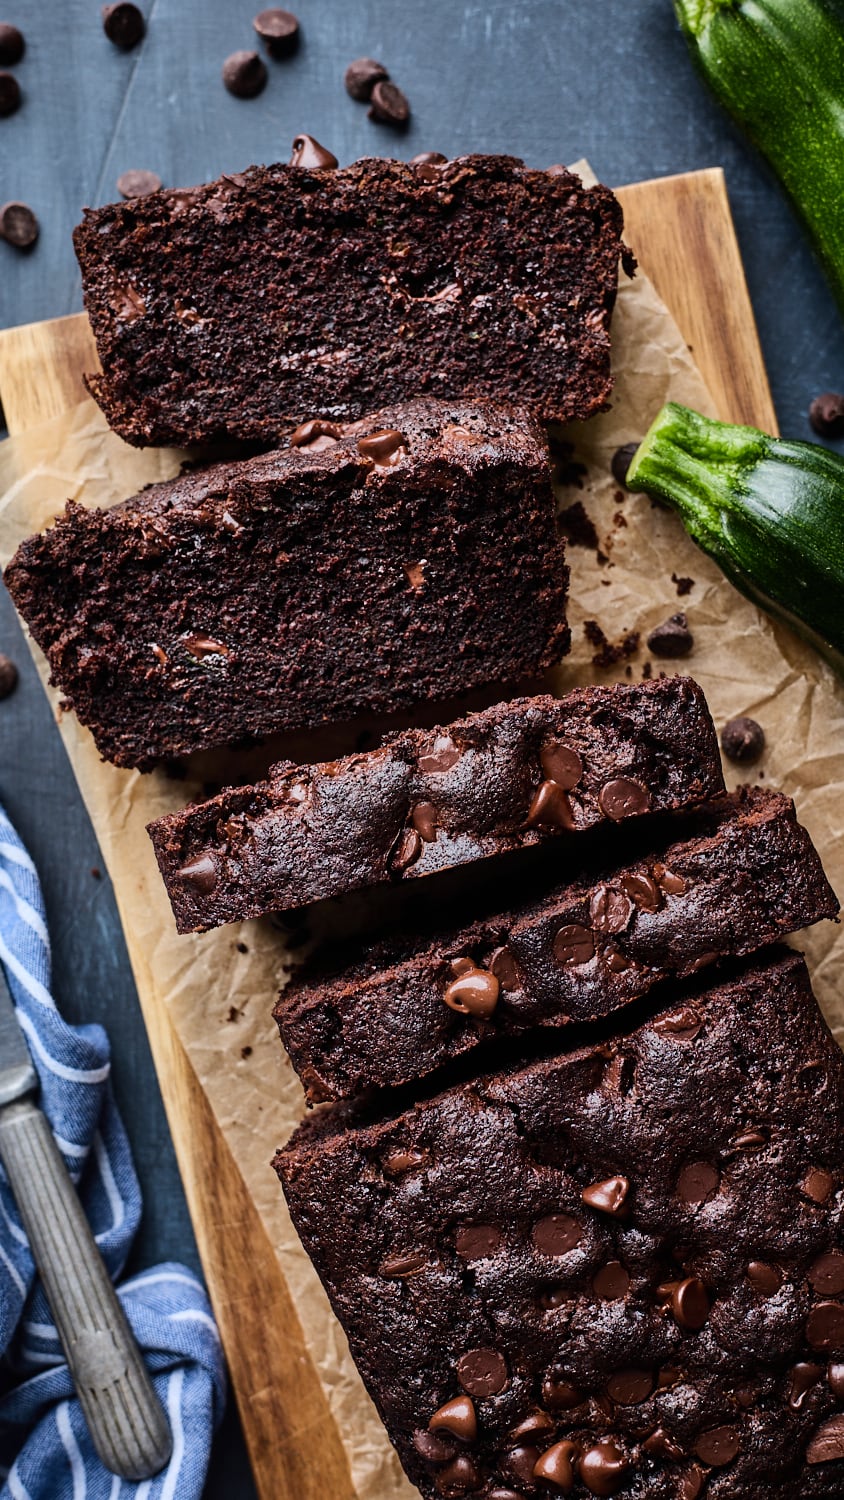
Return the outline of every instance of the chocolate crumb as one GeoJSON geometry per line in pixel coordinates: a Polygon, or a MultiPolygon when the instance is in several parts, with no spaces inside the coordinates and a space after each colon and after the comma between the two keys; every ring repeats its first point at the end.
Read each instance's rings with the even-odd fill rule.
{"type": "Polygon", "coordinates": [[[678,658],[687,656],[692,650],[694,643],[694,637],[688,626],[686,613],[678,612],[653,629],[647,637],[647,645],[654,655],[665,658],[678,658]]]}
{"type": "Polygon", "coordinates": [[[253,1049],[250,1045],[246,1045],[241,1048],[241,1057],[245,1060],[249,1058],[252,1054],[253,1049]]]}
{"type": "Polygon", "coordinates": [[[239,1020],[240,1016],[240,1011],[233,1004],[229,1009],[227,1019],[228,1023],[233,1023],[239,1020]]]}
{"type": "Polygon", "coordinates": [[[688,595],[695,585],[695,580],[690,577],[679,576],[675,573],[671,573],[671,580],[675,583],[677,595],[681,597],[688,595]]]}
{"type": "Polygon", "coordinates": [[[0,653],[0,700],[8,697],[14,690],[18,681],[18,670],[14,662],[4,654],[0,653]]]}
{"type": "Polygon", "coordinates": [[[597,531],[582,502],[578,500],[566,507],[559,513],[558,520],[560,529],[571,545],[597,549],[599,541],[597,531]]]}
{"type": "Polygon", "coordinates": [[[738,716],[728,721],[721,732],[721,745],[725,755],[732,761],[742,764],[749,764],[759,759],[765,747],[765,734],[758,722],[747,716],[738,716]]]}
{"type": "Polygon", "coordinates": [[[639,444],[634,442],[619,447],[614,453],[611,460],[611,471],[616,483],[624,490],[629,490],[627,483],[627,472],[638,449],[639,444]]]}
{"type": "Polygon", "coordinates": [[[844,395],[832,392],[825,392],[814,398],[809,409],[809,419],[811,427],[819,436],[830,439],[836,439],[844,436],[844,395]]]}
{"type": "Polygon", "coordinates": [[[615,529],[627,528],[628,522],[623,512],[619,510],[614,513],[612,523],[615,529]]]}
{"type": "Polygon", "coordinates": [[[609,555],[599,548],[596,555],[599,565],[604,566],[609,563],[609,555]]]}
{"type": "Polygon", "coordinates": [[[102,873],[99,867],[93,866],[90,870],[91,877],[97,880],[102,880],[102,873]]]}
{"type": "Polygon", "coordinates": [[[586,620],[584,624],[584,633],[589,643],[598,648],[592,657],[593,664],[601,668],[609,667],[635,654],[639,647],[640,635],[638,631],[629,631],[617,642],[611,643],[596,620],[586,620]]]}
{"type": "Polygon", "coordinates": [[[236,945],[236,949],[239,953],[244,954],[248,953],[248,947],[246,943],[239,941],[236,945]]]}

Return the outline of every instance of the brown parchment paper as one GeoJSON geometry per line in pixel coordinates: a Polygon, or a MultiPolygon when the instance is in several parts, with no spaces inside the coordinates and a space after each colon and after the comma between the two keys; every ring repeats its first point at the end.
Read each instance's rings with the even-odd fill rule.
{"type": "MultiPolygon", "coordinates": [[[[621,495],[609,475],[614,448],[641,437],[660,405],[671,397],[711,413],[714,407],[676,326],[642,273],[622,282],[614,322],[615,392],[611,411],[565,434],[586,469],[582,488],[561,491],[562,505],[581,498],[597,527],[606,561],[581,546],[570,548],[573,652],[553,677],[555,690],[624,676],[624,664],[604,671],[592,664],[593,647],[584,639],[583,620],[597,620],[611,642],[632,630],[646,632],[680,607],[686,609],[695,638],[695,652],[684,666],[702,683],[718,725],[736,713],[749,713],[764,724],[769,746],[757,775],[791,793],[823,856],[832,882],[844,895],[844,689],[827,666],[789,632],[774,625],[734,591],[686,537],[676,517],[640,496],[621,495]],[[671,574],[695,579],[689,595],[679,599],[671,574]]],[[[139,988],[167,1008],[276,1247],[348,1454],[355,1483],[366,1500],[397,1500],[413,1496],[351,1362],[343,1336],[292,1228],[277,1181],[268,1164],[272,1151],[287,1138],[303,1111],[302,1094],[270,1019],[271,1004],[294,956],[284,933],[267,920],[194,937],[178,937],[143,825],[200,793],[202,781],[244,773],[243,758],[208,757],[183,780],[126,772],[101,763],[88,732],[56,708],[59,727],[112,877],[139,988]]],[[[4,565],[22,537],[46,525],[70,496],[85,505],[109,506],[144,484],[177,472],[180,454],[135,451],[111,433],[93,402],[84,402],[59,419],[0,445],[0,559],[4,565]]],[[[828,923],[805,938],[819,998],[833,1027],[844,1027],[841,993],[844,930],[828,923]]],[[[299,737],[298,756],[317,759],[328,753],[326,737],[299,737]]],[[[274,757],[268,746],[251,755],[250,772],[259,776],[274,757]]],[[[335,732],[331,750],[352,749],[348,728],[335,732]]],[[[643,647],[629,662],[634,676],[640,677],[647,654],[643,647]]],[[[46,685],[46,664],[35,652],[46,685]]]]}

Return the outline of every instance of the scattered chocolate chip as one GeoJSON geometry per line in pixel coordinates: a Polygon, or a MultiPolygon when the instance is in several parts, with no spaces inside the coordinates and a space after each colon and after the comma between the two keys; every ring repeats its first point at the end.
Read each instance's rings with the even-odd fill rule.
{"type": "Polygon", "coordinates": [[[598,799],[599,805],[606,816],[614,821],[619,821],[629,816],[638,815],[647,811],[650,805],[650,793],[640,782],[627,778],[616,778],[606,783],[601,789],[598,799]]]}
{"type": "Polygon", "coordinates": [[[395,429],[384,429],[360,439],[357,445],[358,452],[362,457],[371,461],[376,467],[389,468],[398,464],[407,448],[407,443],[403,434],[395,429]]]}
{"type": "Polygon", "coordinates": [[[317,170],[335,170],[338,166],[338,159],[311,136],[303,132],[294,137],[289,165],[302,169],[317,170]]]}
{"type": "Polygon", "coordinates": [[[573,1216],[561,1213],[546,1216],[536,1222],[532,1230],[531,1237],[535,1248],[542,1254],[552,1257],[559,1257],[568,1253],[579,1245],[583,1238],[583,1227],[573,1216]]]}
{"type": "Polygon", "coordinates": [[[765,747],[765,735],[761,726],[754,720],[746,716],[739,716],[727,722],[721,733],[721,745],[725,755],[732,761],[743,764],[749,764],[758,760],[762,754],[765,747]]]}
{"type": "Polygon", "coordinates": [[[622,877],[620,883],[625,893],[638,909],[649,913],[653,913],[659,910],[661,905],[661,898],[659,889],[655,881],[648,875],[637,873],[632,873],[622,877]]]}
{"type": "Polygon", "coordinates": [[[410,114],[409,104],[405,96],[397,86],[386,78],[376,81],[371,92],[368,116],[371,120],[402,128],[408,121],[410,114]]]}
{"type": "Polygon", "coordinates": [[[654,1378],[650,1371],[638,1369],[626,1369],[613,1372],[607,1383],[607,1391],[613,1401],[620,1405],[635,1405],[645,1401],[654,1389],[654,1378]]]}
{"type": "Polygon", "coordinates": [[[702,1281],[696,1277],[689,1277],[680,1282],[671,1284],[668,1288],[672,1313],[679,1326],[686,1330],[695,1332],[700,1330],[708,1320],[710,1309],[708,1294],[702,1281]]]}
{"type": "Polygon", "coordinates": [[[492,953],[489,962],[489,970],[498,979],[501,989],[507,992],[514,992],[522,989],[522,983],[516,961],[510,949],[506,946],[501,946],[492,953]]]}
{"type": "Polygon", "coordinates": [[[388,1257],[382,1262],[379,1270],[382,1277],[389,1279],[401,1279],[415,1275],[427,1268],[428,1260],[425,1254],[420,1251],[413,1251],[403,1254],[399,1254],[388,1257]]]}
{"type": "Polygon", "coordinates": [[[462,1225],[455,1237],[455,1248],[458,1255],[464,1260],[468,1262],[486,1258],[494,1254],[499,1248],[502,1242],[502,1234],[496,1226],[486,1224],[462,1225]]]}
{"type": "Polygon", "coordinates": [[[291,12],[278,8],[270,8],[262,11],[254,18],[253,25],[255,32],[264,43],[270,55],[277,59],[290,55],[298,45],[300,28],[298,18],[291,12]]]}
{"type": "Polygon", "coordinates": [[[831,1175],[823,1169],[815,1168],[810,1168],[801,1182],[801,1192],[817,1203],[822,1204],[828,1201],[834,1185],[831,1175]]]}
{"type": "Polygon", "coordinates": [[[178,869],[177,874],[182,881],[193,887],[196,892],[201,895],[209,895],[216,889],[218,874],[216,862],[212,854],[206,853],[196,857],[178,869]]]}
{"type": "Polygon", "coordinates": [[[453,1398],[447,1402],[434,1413],[428,1425],[430,1432],[447,1431],[462,1442],[473,1442],[477,1435],[477,1422],[474,1404],[468,1395],[453,1398]]]}
{"type": "Polygon", "coordinates": [[[481,1348],[468,1351],[457,1362],[457,1374],[460,1385],[470,1395],[480,1399],[487,1398],[502,1392],[508,1383],[508,1371],[506,1361],[497,1350],[490,1348],[481,1348]]]}
{"type": "Polygon", "coordinates": [[[18,681],[18,669],[12,660],[4,654],[0,653],[0,700],[5,699],[14,691],[18,681]]]}
{"type": "Polygon", "coordinates": [[[836,1295],[844,1291],[844,1254],[834,1250],[818,1256],[810,1267],[807,1274],[810,1283],[816,1292],[826,1295],[836,1295]]]}
{"type": "Polygon", "coordinates": [[[584,1453],[580,1461],[580,1477],[587,1490],[592,1494],[599,1496],[611,1496],[616,1492],[623,1482],[629,1467],[628,1460],[616,1442],[611,1438],[604,1438],[584,1453]]]}
{"type": "MultiPolygon", "coordinates": [[[[640,634],[637,630],[628,632],[615,643],[610,643],[598,622],[594,620],[585,620],[583,629],[587,640],[598,648],[592,657],[593,664],[602,668],[610,667],[634,655],[639,648],[640,634]]],[[[598,554],[599,562],[603,554],[598,554]]]]}
{"type": "Polygon", "coordinates": [[[584,1203],[596,1210],[617,1218],[626,1211],[628,1197],[630,1189],[630,1183],[626,1177],[616,1176],[590,1185],[583,1190],[581,1195],[584,1203]]]}
{"type": "Polygon", "coordinates": [[[559,929],[554,938],[553,949],[554,956],[558,963],[569,968],[578,967],[587,963],[591,960],[595,952],[594,936],[589,929],[579,924],[567,924],[559,929]]]}
{"type": "Polygon", "coordinates": [[[610,1261],[595,1274],[592,1284],[596,1295],[605,1300],[613,1301],[622,1299],[626,1295],[630,1285],[630,1276],[625,1267],[618,1261],[610,1261]]]}
{"type": "Polygon", "coordinates": [[[689,594],[695,585],[695,580],[690,577],[679,576],[672,572],[671,579],[675,584],[677,593],[679,597],[683,597],[689,594]]]}
{"type": "Polygon", "coordinates": [[[763,1296],[770,1297],[776,1294],[782,1283],[782,1275],[778,1268],[765,1262],[757,1261],[751,1261],[747,1268],[747,1278],[755,1292],[763,1296]]]}
{"type": "Polygon", "coordinates": [[[720,1180],[718,1170],[709,1163],[699,1161],[688,1164],[680,1173],[677,1184],[677,1195],[685,1204],[696,1205],[705,1202],[717,1192],[720,1180]]]}
{"type": "Polygon", "coordinates": [[[389,1153],[383,1160],[383,1169],[390,1175],[396,1176],[402,1175],[408,1171],[427,1165],[429,1158],[425,1152],[412,1149],[404,1150],[400,1148],[389,1153]]]}
{"type": "Polygon", "coordinates": [[[0,70],[0,117],[12,116],[18,109],[22,101],[22,97],[19,83],[13,74],[0,70]]]}
{"type": "Polygon", "coordinates": [[[807,1393],[821,1378],[824,1372],[820,1365],[802,1362],[797,1364],[792,1368],[788,1402],[793,1409],[798,1410],[802,1407],[807,1393]]]}
{"type": "Polygon", "coordinates": [[[558,513],[558,528],[572,545],[597,550],[599,543],[598,533],[582,502],[578,499],[558,513]]]}
{"type": "Polygon", "coordinates": [[[578,752],[571,746],[560,740],[550,740],[543,745],[540,752],[540,764],[545,778],[559,786],[565,791],[573,789],[579,781],[583,773],[583,762],[578,752]]]}
{"type": "Polygon", "coordinates": [[[605,933],[616,934],[626,929],[633,911],[633,904],[629,896],[622,891],[602,883],[595,890],[591,898],[589,910],[590,921],[593,929],[605,933]]]}
{"type": "Polygon", "coordinates": [[[575,1479],[574,1460],[578,1452],[578,1447],[573,1441],[565,1439],[548,1448],[540,1457],[533,1468],[533,1477],[550,1484],[565,1493],[572,1489],[575,1479]]]}
{"type": "Polygon", "coordinates": [[[143,169],[130,169],[121,174],[118,178],[116,184],[118,191],[123,198],[129,200],[144,197],[160,190],[162,186],[161,178],[153,172],[143,169]]]}
{"type": "Polygon", "coordinates": [[[108,39],[116,46],[123,50],[131,50],[143,39],[146,29],[144,17],[138,6],[125,0],[102,7],[102,16],[103,28],[108,39]]]}
{"type": "Polygon", "coordinates": [[[453,1010],[465,1015],[488,1017],[494,1012],[499,998],[499,981],[491,971],[473,966],[456,976],[445,989],[443,999],[446,1005],[453,1010]]]}
{"type": "Polygon", "coordinates": [[[25,49],[25,43],[23,35],[17,27],[9,23],[0,23],[0,65],[6,67],[15,65],[22,59],[25,49]]]}
{"type": "Polygon", "coordinates": [[[239,50],[229,55],[223,64],[222,77],[226,89],[234,96],[241,99],[250,99],[260,94],[267,83],[268,75],[266,66],[257,53],[245,50],[239,50]]]}
{"type": "Polygon", "coordinates": [[[653,629],[647,637],[647,647],[655,656],[663,658],[680,658],[689,655],[694,645],[694,637],[688,626],[686,613],[678,612],[653,629]]]}
{"type": "Polygon", "coordinates": [[[740,1449],[740,1441],[736,1428],[726,1425],[708,1430],[700,1434],[696,1442],[694,1451],[703,1462],[714,1467],[724,1466],[733,1461],[740,1449]]]}
{"type": "Polygon", "coordinates": [[[808,1464],[815,1465],[844,1459],[844,1414],[836,1414],[826,1421],[815,1431],[806,1448],[806,1459],[808,1464]]]}
{"type": "Polygon", "coordinates": [[[575,826],[570,802],[565,792],[557,782],[543,779],[534,795],[529,808],[526,820],[526,827],[549,826],[572,830],[575,826]]]}
{"type": "Polygon", "coordinates": [[[614,452],[611,462],[611,471],[613,479],[621,488],[628,490],[627,473],[640,444],[634,442],[621,446],[614,452]]]}
{"type": "Polygon", "coordinates": [[[836,439],[844,435],[844,395],[832,392],[826,392],[817,396],[811,403],[809,410],[809,420],[813,429],[819,436],[830,439],[836,439]]]}
{"type": "Polygon", "coordinates": [[[380,82],[388,82],[389,74],[382,64],[370,58],[359,58],[349,64],[344,75],[344,83],[346,90],[352,98],[360,102],[369,102],[375,85],[380,82]]]}

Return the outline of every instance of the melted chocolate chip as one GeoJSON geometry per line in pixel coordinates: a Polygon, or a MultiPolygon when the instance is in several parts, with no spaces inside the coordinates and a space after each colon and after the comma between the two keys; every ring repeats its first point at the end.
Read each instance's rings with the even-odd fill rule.
{"type": "Polygon", "coordinates": [[[708,1319],[710,1311],[709,1296],[703,1283],[698,1277],[690,1277],[670,1285],[670,1305],[675,1320],[680,1327],[688,1331],[697,1332],[704,1326],[708,1319]]]}
{"type": "Polygon", "coordinates": [[[590,1493],[599,1496],[612,1496],[620,1487],[628,1471],[629,1463],[622,1450],[612,1438],[605,1438],[586,1451],[580,1461],[580,1478],[590,1493]]]}
{"type": "Polygon", "coordinates": [[[806,1450],[806,1461],[811,1465],[844,1460],[844,1414],[838,1414],[831,1417],[818,1428],[810,1440],[806,1450]]]}
{"type": "Polygon", "coordinates": [[[566,1493],[573,1487],[575,1479],[574,1461],[578,1451],[577,1445],[572,1440],[564,1439],[546,1450],[537,1461],[533,1470],[533,1477],[545,1482],[566,1493]]]}
{"type": "Polygon", "coordinates": [[[633,912],[633,904],[629,896],[624,892],[605,884],[600,884],[595,890],[590,901],[589,915],[592,926],[595,930],[607,933],[619,933],[627,927],[633,912]]]}
{"type": "Polygon", "coordinates": [[[569,800],[565,792],[554,780],[543,780],[534,795],[529,808],[526,821],[526,827],[549,826],[572,830],[575,826],[574,818],[569,800]]]}
{"type": "Polygon", "coordinates": [[[661,1457],[667,1457],[676,1461],[684,1457],[684,1451],[680,1444],[669,1435],[662,1426],[658,1426],[647,1438],[642,1445],[645,1451],[654,1456],[661,1457]]]}
{"type": "Polygon", "coordinates": [[[532,1444],[518,1444],[510,1449],[501,1459],[501,1468],[508,1477],[518,1482],[530,1484],[533,1478],[535,1468],[541,1456],[540,1449],[532,1444]]]}
{"type": "Polygon", "coordinates": [[[477,1436],[477,1422],[474,1404],[468,1395],[453,1398],[438,1409],[430,1419],[428,1426],[430,1432],[447,1431],[461,1441],[469,1443],[474,1442],[477,1436]]]}
{"type": "Polygon", "coordinates": [[[508,1432],[508,1440],[518,1441],[531,1436],[539,1438],[544,1437],[556,1430],[556,1424],[553,1418],[545,1411],[537,1409],[532,1411],[514,1427],[508,1432]]]}
{"type": "Polygon", "coordinates": [[[494,1011],[499,999],[499,980],[487,970],[474,967],[459,973],[449,984],[444,991],[443,1000],[448,1007],[462,1014],[483,1017],[489,1017],[494,1011]]]}
{"type": "Polygon", "coordinates": [[[702,1025],[701,1017],[693,1008],[686,1006],[658,1018],[653,1023],[653,1030],[659,1035],[664,1035],[677,1038],[681,1040],[693,1040],[700,1032],[702,1025]]]}
{"type": "Polygon", "coordinates": [[[583,764],[579,753],[571,746],[560,740],[550,740],[542,748],[540,754],[540,764],[545,778],[559,786],[566,791],[573,789],[579,781],[583,773],[583,764]]]}
{"type": "Polygon", "coordinates": [[[413,1149],[397,1149],[389,1153],[383,1160],[383,1169],[389,1174],[395,1176],[401,1175],[408,1171],[427,1165],[429,1161],[427,1153],[413,1149]]]}
{"type": "Polygon", "coordinates": [[[582,1192],[583,1202],[593,1209],[615,1217],[622,1215],[626,1211],[630,1185],[629,1180],[622,1176],[616,1176],[587,1186],[582,1192]]]}
{"type": "Polygon", "coordinates": [[[621,973],[633,967],[633,961],[626,955],[615,949],[611,948],[603,953],[603,960],[608,970],[613,973],[621,973]]]}
{"type": "Polygon", "coordinates": [[[550,1257],[560,1257],[574,1249],[583,1240],[583,1227],[573,1216],[562,1213],[545,1216],[534,1224],[531,1237],[534,1245],[539,1252],[550,1257]]]}
{"type": "Polygon", "coordinates": [[[438,1491],[446,1497],[457,1496],[479,1489],[482,1482],[481,1475],[471,1458],[465,1454],[459,1454],[437,1474],[435,1481],[438,1491]]]}
{"type": "Polygon", "coordinates": [[[683,895],[688,887],[684,878],[670,871],[661,863],[657,862],[653,867],[654,878],[662,891],[669,895],[683,895]]]}
{"type": "Polygon", "coordinates": [[[550,1375],[545,1378],[542,1387],[542,1399],[553,1410],[570,1410],[582,1404],[584,1399],[583,1394],[576,1385],[564,1378],[550,1375]]]}
{"type": "Polygon", "coordinates": [[[648,875],[637,873],[632,873],[622,877],[620,883],[624,892],[638,909],[650,913],[658,911],[662,903],[659,889],[655,881],[648,875]]]}
{"type": "Polygon", "coordinates": [[[614,821],[620,821],[627,817],[645,813],[650,805],[650,793],[640,782],[627,778],[616,778],[605,784],[601,789],[598,799],[600,807],[606,816],[614,821]]]}
{"type": "Polygon", "coordinates": [[[568,924],[559,929],[554,938],[553,951],[556,961],[565,967],[577,967],[588,963],[595,954],[594,936],[589,929],[578,924],[568,924]]]}
{"type": "Polygon", "coordinates": [[[300,133],[293,139],[292,150],[289,165],[297,168],[313,170],[335,170],[338,166],[338,160],[330,151],[325,148],[311,136],[305,133],[300,133]]]}
{"type": "Polygon", "coordinates": [[[357,444],[358,453],[364,458],[371,461],[375,467],[386,468],[397,466],[407,449],[406,439],[398,429],[383,429],[359,440],[357,444]]]}
{"type": "Polygon", "coordinates": [[[436,740],[432,751],[420,756],[418,762],[418,769],[425,774],[441,774],[452,768],[460,760],[460,752],[449,736],[439,736],[436,740]]]}
{"type": "Polygon", "coordinates": [[[611,1301],[619,1300],[626,1295],[630,1285],[630,1276],[625,1267],[619,1261],[611,1261],[596,1273],[592,1283],[595,1293],[603,1299],[611,1301]]]}
{"type": "Polygon", "coordinates": [[[421,1429],[417,1429],[413,1434],[412,1441],[415,1449],[426,1462],[436,1464],[447,1462],[454,1456],[456,1449],[454,1440],[448,1436],[444,1436],[421,1429]]]}
{"type": "Polygon", "coordinates": [[[292,448],[307,448],[322,452],[327,447],[334,446],[342,435],[341,427],[332,422],[319,419],[311,419],[299,425],[290,435],[289,443],[292,448]]]}
{"type": "Polygon", "coordinates": [[[687,1204],[693,1205],[705,1202],[717,1192],[720,1180],[720,1174],[714,1166],[705,1162],[693,1162],[684,1167],[679,1176],[676,1189],[678,1197],[687,1204]]]}
{"type": "Polygon", "coordinates": [[[733,1461],[740,1449],[740,1441],[738,1433],[734,1427],[725,1425],[702,1432],[696,1442],[694,1450],[698,1457],[706,1464],[715,1467],[722,1467],[733,1461]]]}
{"type": "Polygon", "coordinates": [[[826,1295],[836,1295],[844,1291],[844,1255],[839,1251],[832,1251],[819,1256],[810,1267],[808,1273],[808,1280],[816,1292],[826,1295]]]}
{"type": "Polygon", "coordinates": [[[431,843],[436,841],[437,835],[437,810],[433,803],[426,801],[416,803],[411,814],[411,821],[424,842],[431,843]]]}
{"type": "Polygon", "coordinates": [[[654,1388],[654,1378],[650,1371],[638,1369],[626,1369],[614,1372],[607,1382],[607,1392],[613,1401],[620,1405],[635,1405],[647,1400],[654,1388]]]}
{"type": "Polygon", "coordinates": [[[268,79],[267,68],[257,52],[239,50],[229,55],[223,64],[222,77],[224,85],[231,94],[240,99],[252,99],[263,91],[268,79]]]}
{"type": "Polygon", "coordinates": [[[767,1263],[759,1261],[753,1261],[748,1264],[747,1271],[747,1277],[754,1291],[763,1296],[770,1297],[776,1294],[782,1283],[782,1274],[778,1268],[767,1263]]]}
{"type": "Polygon", "coordinates": [[[229,657],[231,653],[228,647],[223,643],[207,635],[195,632],[184,637],[182,643],[186,651],[198,661],[202,661],[211,656],[218,656],[229,657]]]}
{"type": "Polygon", "coordinates": [[[699,1466],[694,1465],[679,1477],[677,1492],[677,1500],[696,1500],[702,1491],[706,1476],[699,1466]]]}
{"type": "Polygon", "coordinates": [[[813,1307],[809,1314],[806,1327],[806,1338],[811,1348],[819,1350],[844,1350],[844,1306],[837,1302],[825,1301],[813,1307]]]}
{"type": "Polygon", "coordinates": [[[415,1275],[426,1268],[428,1264],[428,1257],[420,1250],[388,1257],[382,1262],[379,1269],[382,1276],[389,1279],[399,1279],[415,1275]]]}
{"type": "Polygon", "coordinates": [[[391,868],[396,872],[401,873],[418,859],[422,851],[422,840],[416,829],[412,827],[408,827],[403,831],[394,847],[390,862],[391,868]]]}
{"type": "Polygon", "coordinates": [[[796,1410],[800,1409],[804,1403],[807,1392],[816,1385],[823,1374],[823,1370],[820,1365],[802,1362],[797,1364],[792,1368],[788,1400],[789,1406],[796,1410]]]}
{"type": "Polygon", "coordinates": [[[801,1184],[802,1193],[817,1203],[822,1204],[828,1201],[833,1189],[834,1184],[831,1175],[823,1169],[811,1168],[806,1174],[801,1184]]]}
{"type": "Polygon", "coordinates": [[[489,1257],[497,1251],[502,1243],[503,1237],[500,1230],[496,1226],[484,1224],[464,1225],[457,1232],[455,1239],[456,1252],[464,1261],[473,1261],[489,1257]]]}
{"type": "Polygon", "coordinates": [[[480,1399],[495,1395],[502,1391],[508,1383],[508,1371],[505,1359],[497,1350],[490,1348],[480,1348],[469,1351],[460,1357],[457,1363],[457,1374],[460,1385],[470,1395],[480,1399]]]}
{"type": "Polygon", "coordinates": [[[209,852],[198,856],[179,868],[177,872],[179,878],[194,889],[199,895],[210,895],[216,888],[218,877],[218,872],[215,858],[209,852]]]}
{"type": "Polygon", "coordinates": [[[441,153],[435,151],[418,153],[410,159],[408,165],[413,167],[430,165],[439,166],[447,164],[448,158],[441,153]]]}
{"type": "Polygon", "coordinates": [[[514,992],[522,989],[522,983],[514,956],[508,946],[501,946],[492,953],[489,963],[490,970],[499,981],[501,989],[507,992],[514,992]]]}

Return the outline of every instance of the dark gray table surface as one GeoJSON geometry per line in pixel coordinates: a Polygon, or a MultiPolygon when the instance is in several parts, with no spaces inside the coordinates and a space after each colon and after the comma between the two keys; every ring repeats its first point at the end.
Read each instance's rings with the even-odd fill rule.
{"type": "MultiPolygon", "coordinates": [[[[253,5],[243,0],[146,0],[149,34],[138,50],[120,54],[104,37],[95,0],[0,0],[0,16],[25,30],[28,51],[17,72],[26,100],[18,114],[0,122],[0,200],[23,198],[37,211],[43,232],[34,252],[24,257],[0,242],[0,327],[65,314],[82,306],[70,235],[84,205],[111,201],[119,173],[132,166],[154,169],[168,186],[192,184],[251,163],[287,159],[293,134],[307,129],[345,162],[365,154],[409,156],[420,150],[511,152],[538,166],[588,156],[598,174],[611,185],[717,164],[724,166],[782,430],[791,436],[810,437],[805,410],[819,390],[844,388],[842,323],[807,244],[771,175],[744,144],[694,76],[668,0],[302,0],[296,5],[304,34],[296,57],[270,66],[269,86],[256,101],[238,101],[223,90],[219,69],[228,52],[252,46],[253,5]],[[410,99],[414,118],[403,136],[372,123],[342,88],[344,66],[360,54],[381,58],[410,99]]],[[[112,1035],[115,1084],[143,1185],[145,1212],[133,1259],[136,1267],[170,1257],[199,1264],[109,882],[91,873],[103,862],[6,594],[0,598],[0,644],[21,666],[20,688],[0,708],[0,794],[42,871],[53,943],[57,999],[71,1020],[101,1020],[112,1035]]],[[[246,1500],[254,1494],[235,1417],[230,1413],[217,1442],[206,1493],[210,1500],[246,1500]]]]}

